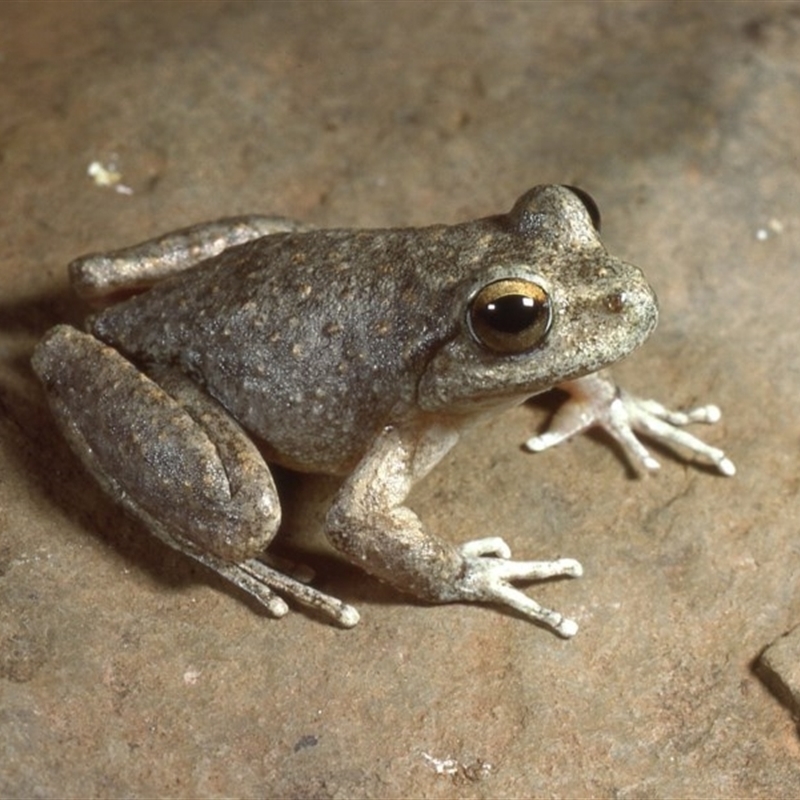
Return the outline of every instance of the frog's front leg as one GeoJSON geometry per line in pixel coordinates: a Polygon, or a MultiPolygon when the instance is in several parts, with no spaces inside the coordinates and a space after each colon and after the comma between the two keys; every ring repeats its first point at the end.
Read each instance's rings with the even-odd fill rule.
{"type": "Polygon", "coordinates": [[[327,535],[334,545],[357,565],[399,589],[431,602],[444,603],[464,601],[498,603],[509,606],[529,618],[548,626],[562,636],[570,637],[577,632],[577,624],[559,613],[542,607],[510,584],[515,581],[532,581],[558,576],[580,576],[583,568],[577,561],[567,558],[543,562],[510,561],[510,550],[501,538],[492,537],[469,542],[457,548],[429,533],[411,509],[403,504],[413,484],[430,470],[454,444],[459,435],[453,428],[434,426],[423,430],[387,428],[339,492],[327,517],[327,535]]]}
{"type": "Polygon", "coordinates": [[[590,427],[599,426],[606,430],[621,446],[631,460],[649,470],[656,470],[661,466],[636,436],[637,431],[667,444],[680,446],[713,464],[722,475],[731,476],[735,474],[735,466],[722,450],[710,446],[681,428],[694,422],[711,423],[718,421],[721,415],[718,406],[705,405],[682,412],[671,411],[656,401],[641,399],[620,388],[607,371],[601,371],[578,379],[560,384],[556,387],[565,391],[571,396],[559,409],[547,431],[528,440],[525,445],[528,450],[538,452],[553,446],[590,427]]]}
{"type": "Polygon", "coordinates": [[[43,383],[55,417],[76,454],[104,488],[143,521],[151,532],[173,547],[199,561],[255,597],[275,617],[287,613],[287,604],[274,592],[283,593],[349,627],[359,620],[356,610],[256,560],[273,537],[280,523],[280,507],[271,474],[256,447],[224,409],[183,375],[167,368],[152,372],[158,382],[144,374],[120,354],[89,335],[65,325],[52,329],[34,351],[33,367],[43,383]]]}
{"type": "Polygon", "coordinates": [[[280,233],[308,230],[310,226],[287,218],[251,215],[222,219],[193,225],[126,248],[106,253],[90,254],[73,260],[68,267],[73,290],[81,297],[94,305],[104,305],[120,297],[143,291],[163,279],[185,270],[234,246],[262,237],[280,233]]]}

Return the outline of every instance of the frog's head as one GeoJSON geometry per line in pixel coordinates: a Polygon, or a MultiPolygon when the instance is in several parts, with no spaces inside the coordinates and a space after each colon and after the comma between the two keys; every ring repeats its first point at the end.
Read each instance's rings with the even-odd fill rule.
{"type": "Polygon", "coordinates": [[[455,336],[433,356],[420,380],[418,402],[426,410],[468,411],[521,401],[564,381],[592,373],[623,358],[645,340],[657,323],[657,298],[639,269],[609,255],[599,239],[599,212],[586,192],[567,186],[538,186],[521,197],[508,214],[486,220],[487,231],[480,241],[482,256],[468,259],[474,264],[458,283],[456,305],[460,315],[455,336]]]}

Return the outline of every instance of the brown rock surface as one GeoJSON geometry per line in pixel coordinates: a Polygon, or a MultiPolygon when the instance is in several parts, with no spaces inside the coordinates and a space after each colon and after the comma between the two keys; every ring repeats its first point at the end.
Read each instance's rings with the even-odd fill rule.
{"type": "Polygon", "coordinates": [[[733,3],[94,3],[1,3],[0,25],[0,796],[481,797],[578,796],[611,797],[792,796],[800,784],[800,742],[789,714],[754,676],[750,665],[765,645],[800,622],[799,467],[800,147],[800,4],[745,0],[733,3]],[[608,248],[644,268],[661,299],[662,321],[654,337],[616,372],[627,388],[679,406],[716,401],[726,416],[701,435],[727,448],[740,473],[727,480],[663,452],[660,475],[636,478],[601,437],[586,437],[534,457],[518,445],[548,417],[542,404],[521,408],[472,433],[414,494],[414,507],[432,528],[454,541],[502,533],[518,557],[576,556],[586,568],[585,578],[531,587],[534,596],[580,621],[581,631],[571,642],[490,608],[420,606],[324,556],[313,558],[321,587],[358,606],[363,622],[352,631],[335,630],[300,612],[272,622],[216,580],[149,538],[87,479],[55,431],[28,363],[33,344],[49,326],[85,313],[67,289],[65,264],[78,254],[128,244],[195,221],[248,212],[280,213],[322,225],[398,225],[460,220],[505,209],[526,188],[546,181],[581,185],[601,203],[608,248]],[[117,165],[129,194],[97,185],[85,172],[92,162],[117,165]]]}
{"type": "Polygon", "coordinates": [[[800,625],[777,639],[769,645],[759,657],[756,666],[757,671],[779,699],[783,702],[792,713],[795,719],[800,718],[800,625]]]}

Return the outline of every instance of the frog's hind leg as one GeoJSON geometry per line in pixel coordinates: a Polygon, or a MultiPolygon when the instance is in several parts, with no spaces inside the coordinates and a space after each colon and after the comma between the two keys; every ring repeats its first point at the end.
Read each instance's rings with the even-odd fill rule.
{"type": "Polygon", "coordinates": [[[141,292],[167,277],[183,271],[236,245],[273,234],[308,230],[309,226],[287,218],[250,215],[228,218],[198,224],[172,232],[130,247],[106,253],[92,254],[75,259],[68,267],[73,290],[81,297],[96,306],[104,306],[121,298],[141,292]]]}
{"type": "Polygon", "coordinates": [[[72,448],[108,493],[120,500],[160,539],[204,564],[256,598],[276,617],[289,610],[276,591],[315,608],[343,626],[354,625],[358,618],[355,610],[256,560],[280,525],[280,507],[270,471],[254,444],[225,410],[184,376],[165,369],[153,380],[112,348],[66,325],[54,328],[37,347],[33,360],[34,369],[44,384],[54,415],[72,448]]]}

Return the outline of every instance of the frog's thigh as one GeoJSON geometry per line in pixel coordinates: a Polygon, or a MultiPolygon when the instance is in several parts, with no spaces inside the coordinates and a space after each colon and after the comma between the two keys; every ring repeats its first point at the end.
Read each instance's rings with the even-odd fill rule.
{"type": "Polygon", "coordinates": [[[128,505],[155,533],[181,549],[214,555],[236,563],[259,554],[275,534],[280,521],[280,510],[272,477],[260,454],[237,423],[220,406],[182,376],[162,374],[166,391],[112,348],[66,325],[53,329],[36,349],[32,365],[44,384],[55,416],[76,453],[109,493],[128,505]]]}

